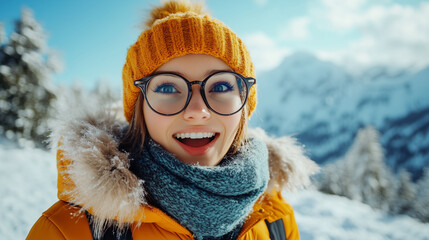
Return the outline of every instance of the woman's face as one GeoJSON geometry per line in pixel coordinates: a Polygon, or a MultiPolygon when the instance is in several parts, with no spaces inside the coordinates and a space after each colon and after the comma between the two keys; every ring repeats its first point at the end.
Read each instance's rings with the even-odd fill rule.
{"type": "MultiPolygon", "coordinates": [[[[177,115],[169,116],[160,115],[152,110],[145,101],[143,107],[144,117],[147,129],[152,139],[168,151],[173,154],[182,162],[188,164],[198,164],[202,166],[214,166],[218,164],[228,151],[234,139],[238,129],[241,118],[241,111],[231,116],[221,116],[211,111],[206,105],[200,93],[200,85],[194,84],[192,87],[192,97],[186,109],[177,115]],[[193,134],[193,140],[187,134],[193,134]]],[[[190,81],[201,81],[213,72],[222,71],[231,71],[231,68],[221,60],[209,55],[200,55],[191,54],[175,58],[167,62],[157,69],[156,72],[173,72],[178,74],[190,81]]]]}

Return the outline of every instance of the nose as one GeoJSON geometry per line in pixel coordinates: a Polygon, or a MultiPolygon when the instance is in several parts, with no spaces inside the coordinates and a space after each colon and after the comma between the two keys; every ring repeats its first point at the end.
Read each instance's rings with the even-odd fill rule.
{"type": "Polygon", "coordinates": [[[200,88],[201,87],[197,85],[193,85],[192,88],[192,96],[189,103],[187,107],[184,111],[184,116],[185,120],[197,121],[209,119],[211,115],[210,111],[206,105],[201,95],[200,88]]]}

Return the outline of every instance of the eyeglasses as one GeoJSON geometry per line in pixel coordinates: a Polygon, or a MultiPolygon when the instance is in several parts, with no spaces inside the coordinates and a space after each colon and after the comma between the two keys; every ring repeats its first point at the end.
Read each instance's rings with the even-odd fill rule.
{"type": "Polygon", "coordinates": [[[237,73],[228,71],[220,71],[212,74],[207,77],[202,81],[189,81],[185,78],[175,73],[157,73],[134,81],[134,85],[140,88],[150,108],[157,113],[162,115],[169,116],[175,115],[185,110],[189,103],[192,96],[192,85],[197,84],[201,86],[200,91],[203,99],[207,107],[212,111],[220,115],[227,116],[232,115],[240,111],[246,103],[249,91],[251,86],[256,83],[256,79],[245,77],[237,73]]]}

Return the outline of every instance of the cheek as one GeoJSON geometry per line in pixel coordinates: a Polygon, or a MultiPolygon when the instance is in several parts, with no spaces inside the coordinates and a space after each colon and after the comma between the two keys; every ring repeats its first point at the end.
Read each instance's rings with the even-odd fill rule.
{"type": "Polygon", "coordinates": [[[146,125],[147,130],[152,139],[161,144],[161,146],[166,135],[167,130],[170,124],[168,123],[170,122],[168,118],[164,116],[158,114],[152,111],[146,103],[145,102],[143,109],[144,117],[146,125]]]}
{"type": "Polygon", "coordinates": [[[223,120],[224,125],[228,136],[228,138],[232,138],[231,143],[237,132],[238,128],[240,124],[241,119],[241,115],[242,114],[238,113],[231,116],[225,117],[223,120]]]}

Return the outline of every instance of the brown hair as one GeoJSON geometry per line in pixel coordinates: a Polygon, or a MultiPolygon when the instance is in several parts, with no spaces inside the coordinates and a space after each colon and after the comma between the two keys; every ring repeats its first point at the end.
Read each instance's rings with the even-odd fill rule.
{"type": "Polygon", "coordinates": [[[145,135],[147,134],[143,111],[143,102],[144,97],[141,91],[137,98],[129,126],[125,134],[121,140],[120,144],[120,148],[129,152],[134,151],[138,148],[138,149],[142,149],[144,143],[145,135]]]}
{"type": "MultiPolygon", "coordinates": [[[[129,126],[124,136],[121,140],[120,144],[120,148],[129,151],[135,151],[137,147],[139,153],[143,147],[145,137],[147,133],[146,125],[144,120],[143,107],[144,95],[140,92],[137,99],[129,126]]],[[[237,132],[234,140],[230,148],[228,153],[232,154],[236,153],[241,145],[243,145],[247,137],[248,109],[248,105],[246,104],[243,109],[241,113],[241,118],[237,132]]]]}

